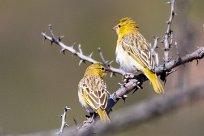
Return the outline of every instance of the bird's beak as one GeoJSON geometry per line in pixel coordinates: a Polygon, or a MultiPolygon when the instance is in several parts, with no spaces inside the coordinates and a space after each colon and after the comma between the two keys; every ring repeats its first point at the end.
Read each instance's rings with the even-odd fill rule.
{"type": "Polygon", "coordinates": [[[114,26],[112,29],[116,31],[118,28],[118,26],[114,26]]]}

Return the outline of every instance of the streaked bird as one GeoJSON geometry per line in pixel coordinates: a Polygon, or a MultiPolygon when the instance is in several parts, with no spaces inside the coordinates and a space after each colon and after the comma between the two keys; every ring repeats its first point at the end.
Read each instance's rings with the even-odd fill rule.
{"type": "Polygon", "coordinates": [[[142,72],[150,81],[156,93],[160,94],[164,92],[164,89],[157,76],[153,71],[153,70],[155,66],[155,61],[152,56],[150,50],[150,44],[143,36],[139,31],[139,28],[135,21],[134,22],[131,18],[125,17],[127,18],[122,18],[119,22],[113,29],[116,30],[118,37],[116,48],[116,62],[119,63],[121,69],[126,72],[135,74],[138,70],[142,72]]]}
{"type": "Polygon", "coordinates": [[[106,112],[107,102],[108,104],[109,93],[106,88],[106,85],[103,79],[103,78],[106,74],[106,68],[102,64],[98,63],[90,65],[88,68],[87,68],[83,77],[80,81],[78,87],[78,94],[79,100],[82,106],[85,107],[86,111],[90,113],[94,113],[94,112],[98,113],[99,116],[102,121],[103,122],[107,123],[111,121],[110,120],[106,112]]]}

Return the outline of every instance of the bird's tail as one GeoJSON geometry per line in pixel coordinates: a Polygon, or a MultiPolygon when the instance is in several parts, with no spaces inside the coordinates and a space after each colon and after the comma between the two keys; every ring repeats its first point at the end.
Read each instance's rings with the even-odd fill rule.
{"type": "Polygon", "coordinates": [[[165,93],[164,92],[164,90],[163,85],[162,85],[157,77],[158,76],[147,68],[144,68],[144,72],[143,70],[144,73],[150,81],[151,82],[155,92],[159,94],[165,93]]]}
{"type": "Polygon", "coordinates": [[[110,123],[110,120],[105,110],[102,110],[100,107],[97,111],[98,114],[102,122],[106,123],[110,123]]]}

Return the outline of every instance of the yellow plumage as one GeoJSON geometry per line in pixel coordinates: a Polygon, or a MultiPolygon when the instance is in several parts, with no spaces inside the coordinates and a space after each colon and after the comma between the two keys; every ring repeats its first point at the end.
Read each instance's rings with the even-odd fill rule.
{"type": "Polygon", "coordinates": [[[84,76],[80,81],[78,87],[78,92],[79,100],[83,107],[85,107],[86,111],[90,113],[96,112],[99,116],[102,121],[102,122],[106,123],[110,122],[110,120],[106,112],[106,109],[108,101],[109,94],[107,90],[106,89],[106,85],[103,80],[103,78],[106,74],[106,70],[104,66],[102,64],[98,63],[97,63],[89,66],[86,70],[84,76]]]}
{"type": "Polygon", "coordinates": [[[115,29],[118,36],[117,44],[116,49],[116,62],[120,64],[121,69],[129,73],[136,73],[138,69],[139,71],[143,72],[150,81],[156,93],[163,93],[164,91],[163,87],[156,75],[152,70],[153,70],[155,66],[155,62],[150,52],[150,45],[139,31],[139,28],[137,24],[130,18],[124,18],[119,21],[119,23],[113,28],[115,29]]]}

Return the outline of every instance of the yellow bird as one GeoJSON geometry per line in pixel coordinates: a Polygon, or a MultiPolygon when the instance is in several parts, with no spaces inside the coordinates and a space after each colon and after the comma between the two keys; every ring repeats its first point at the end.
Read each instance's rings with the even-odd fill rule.
{"type": "Polygon", "coordinates": [[[157,76],[152,70],[153,70],[155,66],[155,62],[150,52],[150,44],[143,36],[139,31],[139,28],[137,24],[130,18],[126,17],[121,19],[118,24],[114,27],[112,28],[117,31],[116,32],[118,36],[116,51],[116,62],[119,63],[121,69],[126,72],[135,74],[138,70],[142,72],[150,81],[156,93],[160,94],[164,92],[164,89],[157,76]]]}
{"type": "Polygon", "coordinates": [[[78,94],[79,100],[82,106],[85,107],[86,111],[89,113],[94,113],[94,112],[98,113],[99,116],[102,121],[102,122],[106,123],[110,122],[110,120],[106,112],[107,102],[108,104],[109,93],[106,88],[107,88],[105,82],[103,81],[103,77],[106,75],[106,69],[102,64],[98,63],[90,65],[88,68],[87,68],[83,77],[80,81],[78,87],[78,94]]]}

